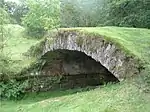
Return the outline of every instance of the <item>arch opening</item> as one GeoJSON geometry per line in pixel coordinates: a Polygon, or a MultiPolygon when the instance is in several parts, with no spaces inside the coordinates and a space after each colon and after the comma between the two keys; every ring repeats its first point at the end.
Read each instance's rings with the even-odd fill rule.
{"type": "Polygon", "coordinates": [[[102,84],[110,82],[119,82],[119,80],[111,73],[99,62],[98,62],[91,57],[86,55],[85,53],[78,51],[73,50],[57,49],[59,50],[50,51],[46,53],[42,56],[42,59],[45,60],[45,63],[42,68],[42,72],[46,74],[46,75],[55,76],[61,75],[63,77],[59,83],[60,83],[62,88],[73,88],[78,87],[95,86],[102,85],[102,84]]]}

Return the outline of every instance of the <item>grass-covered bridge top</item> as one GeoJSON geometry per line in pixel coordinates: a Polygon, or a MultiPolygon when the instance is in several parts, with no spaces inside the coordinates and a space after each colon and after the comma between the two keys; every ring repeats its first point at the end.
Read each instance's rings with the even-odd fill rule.
{"type": "Polygon", "coordinates": [[[114,27],[108,26],[110,27],[97,27],[79,28],[65,28],[62,30],[74,30],[83,32],[88,35],[93,35],[98,37],[102,36],[108,41],[114,42],[114,44],[118,44],[121,49],[130,54],[138,57],[139,59],[144,60],[147,62],[150,62],[150,30],[148,29],[135,28],[119,27],[114,27]]]}

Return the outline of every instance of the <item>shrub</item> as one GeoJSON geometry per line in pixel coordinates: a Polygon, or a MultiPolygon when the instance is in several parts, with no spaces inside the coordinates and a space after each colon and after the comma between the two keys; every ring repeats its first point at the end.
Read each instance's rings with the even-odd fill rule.
{"type": "Polygon", "coordinates": [[[11,99],[15,100],[13,99],[17,100],[23,98],[23,97],[25,94],[25,88],[27,87],[28,83],[28,81],[21,82],[19,81],[14,80],[10,80],[8,81],[4,81],[0,82],[0,95],[2,99],[6,98],[7,99],[11,99]]]}
{"type": "Polygon", "coordinates": [[[9,68],[10,64],[10,60],[11,62],[10,58],[2,53],[0,55],[0,76],[4,75],[8,75],[9,73],[10,68],[9,70],[10,66],[9,68]]]}

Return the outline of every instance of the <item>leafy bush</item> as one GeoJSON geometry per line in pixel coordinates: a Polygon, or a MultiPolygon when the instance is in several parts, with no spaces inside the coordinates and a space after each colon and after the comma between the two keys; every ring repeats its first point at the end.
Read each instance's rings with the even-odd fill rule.
{"type": "Polygon", "coordinates": [[[0,23],[1,21],[0,25],[2,22],[2,24],[6,24],[10,23],[11,19],[9,14],[3,9],[0,7],[0,23]]]}
{"type": "Polygon", "coordinates": [[[14,80],[10,80],[8,81],[4,81],[0,82],[0,94],[1,98],[12,99],[13,99],[17,100],[22,98],[25,94],[25,88],[27,87],[28,83],[28,81],[21,82],[14,80]]]}
{"type": "Polygon", "coordinates": [[[9,74],[10,66],[10,60],[11,62],[10,58],[2,53],[0,55],[0,76],[4,75],[8,75],[9,74]]]}
{"type": "Polygon", "coordinates": [[[9,76],[13,76],[13,75],[17,74],[18,70],[17,72],[18,68],[16,66],[12,66],[18,63],[17,62],[17,61],[11,59],[11,58],[8,53],[7,55],[3,53],[0,53],[0,77],[2,81],[4,78],[9,78],[9,76]]]}
{"type": "Polygon", "coordinates": [[[19,82],[15,80],[9,80],[10,76],[9,78],[10,73],[11,75],[13,74],[12,71],[16,71],[15,70],[16,69],[11,66],[13,62],[10,58],[2,53],[0,55],[0,98],[15,99],[19,99],[23,96],[25,91],[24,90],[27,85],[27,84],[26,80],[25,82],[19,82]],[[12,70],[13,68],[14,70],[12,70]]]}

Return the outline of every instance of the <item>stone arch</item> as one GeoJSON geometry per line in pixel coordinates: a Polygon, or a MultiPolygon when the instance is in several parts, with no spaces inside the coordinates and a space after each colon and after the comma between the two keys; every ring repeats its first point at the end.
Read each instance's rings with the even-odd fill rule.
{"type": "Polygon", "coordinates": [[[44,46],[42,55],[50,51],[53,51],[58,49],[62,49],[78,51],[85,53],[86,55],[91,57],[95,60],[99,62],[105,67],[107,68],[109,72],[111,72],[114,76],[118,78],[119,81],[121,81],[125,79],[133,76],[138,74],[139,73],[137,61],[132,57],[127,56],[125,52],[124,52],[115,44],[110,41],[108,41],[102,36],[90,36],[80,32],[76,31],[67,31],[63,30],[65,31],[61,31],[52,36],[47,37],[44,46]]]}

